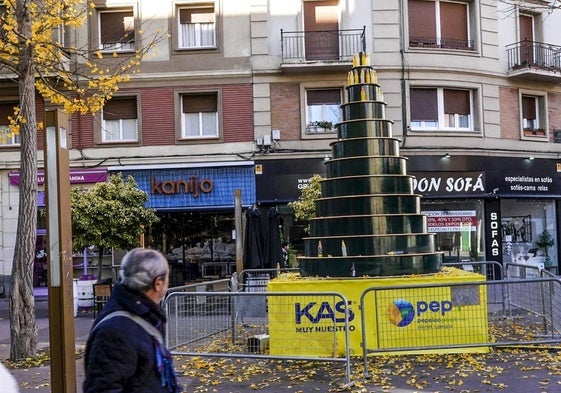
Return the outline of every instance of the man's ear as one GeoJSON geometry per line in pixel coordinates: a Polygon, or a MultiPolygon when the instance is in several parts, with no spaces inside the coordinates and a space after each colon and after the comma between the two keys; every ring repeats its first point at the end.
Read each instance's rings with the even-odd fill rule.
{"type": "Polygon", "coordinates": [[[152,289],[156,291],[162,290],[161,289],[163,285],[163,281],[160,276],[159,278],[154,279],[152,283],[152,289]]]}

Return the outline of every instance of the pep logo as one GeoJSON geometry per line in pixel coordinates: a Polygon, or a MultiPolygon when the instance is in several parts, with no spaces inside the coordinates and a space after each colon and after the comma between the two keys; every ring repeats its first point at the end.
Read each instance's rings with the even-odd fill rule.
{"type": "MultiPolygon", "coordinates": [[[[453,307],[452,302],[447,300],[439,301],[434,300],[429,302],[423,301],[417,302],[415,306],[407,300],[401,299],[394,300],[388,307],[387,312],[389,322],[398,327],[405,327],[412,323],[415,317],[421,318],[426,313],[437,313],[443,316],[454,308],[453,307]]],[[[439,322],[441,319],[433,319],[432,322],[439,322]]]]}
{"type": "Polygon", "coordinates": [[[388,306],[387,312],[389,321],[394,325],[400,327],[404,327],[408,325],[413,321],[415,314],[414,308],[412,304],[406,300],[398,299],[388,306]]]}

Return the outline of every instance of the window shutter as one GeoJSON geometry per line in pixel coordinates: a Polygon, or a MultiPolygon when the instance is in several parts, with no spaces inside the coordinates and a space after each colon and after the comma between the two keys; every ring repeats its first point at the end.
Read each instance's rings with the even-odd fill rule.
{"type": "Polygon", "coordinates": [[[409,38],[425,38],[436,39],[436,26],[435,1],[409,0],[408,3],[409,38]]]}
{"type": "Polygon", "coordinates": [[[536,102],[535,97],[523,96],[522,99],[522,106],[523,118],[535,120],[536,118],[536,102]]]}
{"type": "Polygon", "coordinates": [[[203,8],[191,8],[187,9],[185,8],[179,10],[179,18],[181,24],[204,23],[214,23],[214,9],[211,7],[205,7],[203,8]]]}
{"type": "Polygon", "coordinates": [[[106,103],[103,109],[103,119],[106,120],[135,119],[137,119],[137,104],[135,98],[113,98],[106,103]]]}
{"type": "Polygon", "coordinates": [[[217,112],[217,97],[216,93],[211,95],[184,95],[182,101],[183,114],[184,113],[215,112],[217,112]]]}
{"type": "Polygon", "coordinates": [[[17,103],[4,103],[0,104],[0,125],[9,125],[8,116],[13,116],[14,114],[14,107],[17,106],[17,103]]]}
{"type": "Polygon", "coordinates": [[[328,89],[330,90],[324,89],[326,90],[307,90],[307,104],[310,105],[333,104],[341,104],[341,94],[339,89],[328,89]]]}
{"type": "Polygon", "coordinates": [[[467,11],[467,4],[446,2],[440,1],[440,12],[441,38],[444,40],[448,40],[468,41],[467,11]]]}
{"type": "Polygon", "coordinates": [[[470,106],[469,91],[461,90],[456,90],[444,89],[444,113],[449,114],[457,114],[466,115],[470,114],[470,106]]]}
{"type": "Polygon", "coordinates": [[[100,14],[100,23],[101,39],[102,43],[110,43],[125,42],[134,38],[134,26],[130,26],[129,18],[133,18],[133,12],[104,12],[100,14]]]}
{"type": "Polygon", "coordinates": [[[411,89],[410,93],[411,115],[411,121],[425,121],[429,120],[438,121],[438,114],[437,93],[436,89],[411,89]]]}

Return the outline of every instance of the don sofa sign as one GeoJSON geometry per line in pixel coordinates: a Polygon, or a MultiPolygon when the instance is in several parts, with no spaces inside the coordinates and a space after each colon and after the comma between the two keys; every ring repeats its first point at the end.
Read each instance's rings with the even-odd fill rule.
{"type": "Polygon", "coordinates": [[[461,195],[478,195],[486,193],[485,175],[484,172],[410,172],[414,177],[413,182],[414,192],[426,196],[461,195]]]}

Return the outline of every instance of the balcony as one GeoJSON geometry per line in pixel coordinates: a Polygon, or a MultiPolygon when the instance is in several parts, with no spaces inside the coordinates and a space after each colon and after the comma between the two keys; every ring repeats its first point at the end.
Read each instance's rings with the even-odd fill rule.
{"type": "Polygon", "coordinates": [[[561,46],[526,40],[511,44],[506,47],[507,57],[508,76],[511,78],[546,81],[557,83],[561,81],[561,46]]]}
{"type": "Polygon", "coordinates": [[[361,29],[334,30],[316,31],[285,31],[281,29],[281,53],[282,57],[281,64],[283,71],[299,71],[312,68],[333,71],[342,70],[346,70],[352,61],[353,55],[361,51],[366,51],[366,47],[365,26],[361,29]]]}

